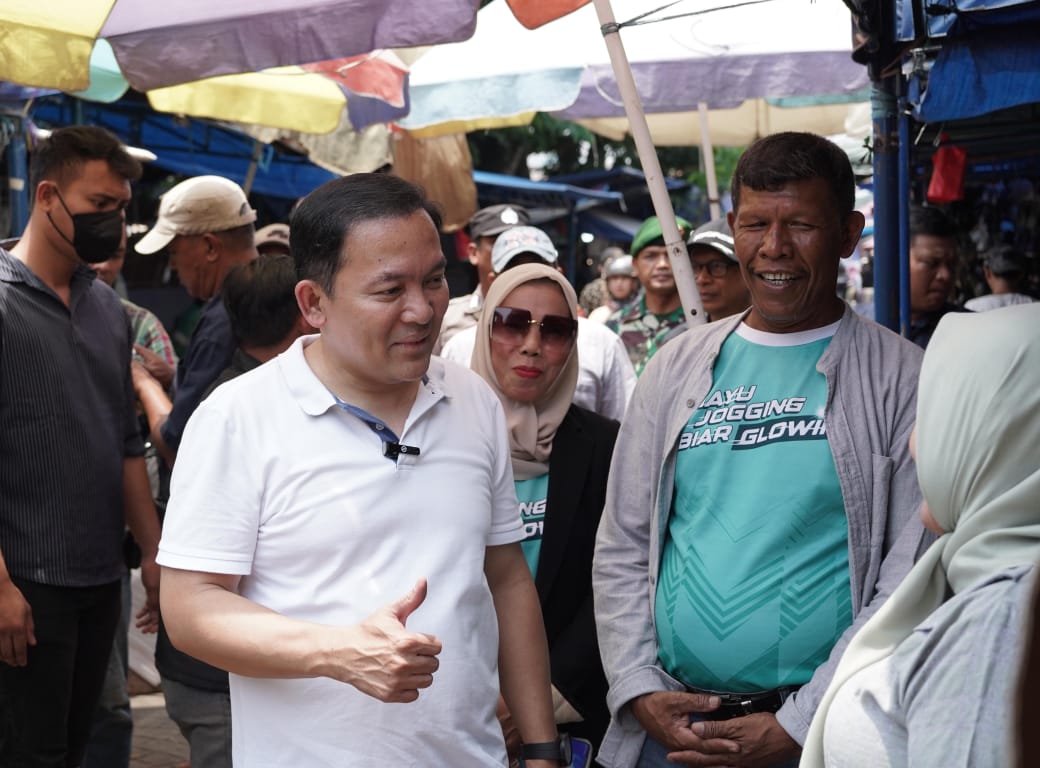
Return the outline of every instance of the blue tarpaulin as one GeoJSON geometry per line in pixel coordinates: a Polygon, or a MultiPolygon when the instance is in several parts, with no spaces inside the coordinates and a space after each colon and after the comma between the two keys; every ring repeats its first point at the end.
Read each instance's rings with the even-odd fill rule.
{"type": "MultiPolygon", "coordinates": [[[[149,150],[158,158],[151,164],[185,177],[214,173],[243,185],[258,144],[252,137],[208,121],[185,118],[156,112],[146,103],[125,100],[109,104],[98,104],[64,97],[44,98],[33,102],[28,116],[41,127],[53,128],[73,124],[99,125],[110,130],[127,144],[149,150]]],[[[260,144],[259,159],[251,190],[260,195],[294,200],[304,196],[314,189],[337,175],[313,164],[306,156],[260,144]]]]}
{"type": "Polygon", "coordinates": [[[1040,2],[1027,5],[959,14],[949,33],[927,78],[927,85],[922,94],[918,83],[911,83],[911,95],[915,108],[915,118],[922,122],[934,122],[974,117],[1006,108],[1040,101],[1040,2]]]}
{"type": "Polygon", "coordinates": [[[914,6],[919,0],[894,0],[895,26],[895,41],[912,42],[923,37],[940,38],[948,34],[956,19],[983,11],[1008,9],[1015,6],[1035,4],[1034,0],[922,0],[923,22],[915,17],[914,6]]]}
{"type": "Polygon", "coordinates": [[[482,205],[501,203],[512,203],[531,208],[548,208],[566,212],[583,210],[608,203],[621,204],[624,196],[619,192],[595,190],[551,181],[535,181],[507,175],[474,170],[473,177],[478,189],[478,195],[482,205]]]}

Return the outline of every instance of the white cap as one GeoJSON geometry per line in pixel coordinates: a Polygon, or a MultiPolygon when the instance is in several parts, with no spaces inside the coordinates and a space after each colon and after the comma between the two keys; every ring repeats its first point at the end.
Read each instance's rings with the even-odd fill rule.
{"type": "Polygon", "coordinates": [[[514,226],[498,236],[493,245],[491,257],[492,270],[496,273],[501,273],[515,256],[524,253],[531,253],[541,258],[549,265],[555,265],[558,260],[558,253],[550,238],[541,230],[535,227],[527,226],[514,226]]]}
{"type": "Polygon", "coordinates": [[[178,184],[165,193],[161,199],[158,218],[154,226],[135,246],[136,251],[143,254],[155,253],[164,248],[178,235],[196,235],[233,229],[254,222],[256,218],[256,211],[250,207],[245,194],[239,185],[223,177],[207,175],[192,178],[178,184]]]}

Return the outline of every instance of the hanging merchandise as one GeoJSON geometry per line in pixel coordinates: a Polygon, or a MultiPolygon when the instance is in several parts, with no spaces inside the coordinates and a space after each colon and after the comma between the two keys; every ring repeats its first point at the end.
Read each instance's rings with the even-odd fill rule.
{"type": "Polygon", "coordinates": [[[967,160],[967,151],[962,147],[950,145],[942,145],[933,156],[933,171],[927,192],[927,199],[930,203],[939,204],[948,203],[963,199],[964,193],[964,179],[967,160]]]}

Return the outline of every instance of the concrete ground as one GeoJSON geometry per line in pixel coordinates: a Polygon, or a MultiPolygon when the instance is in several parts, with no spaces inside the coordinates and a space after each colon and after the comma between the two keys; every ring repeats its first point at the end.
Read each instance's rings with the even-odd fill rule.
{"type": "Polygon", "coordinates": [[[169,718],[166,712],[162,692],[151,692],[131,696],[131,706],[134,722],[134,727],[130,768],[178,768],[188,762],[188,744],[181,735],[177,727],[169,718]]]}

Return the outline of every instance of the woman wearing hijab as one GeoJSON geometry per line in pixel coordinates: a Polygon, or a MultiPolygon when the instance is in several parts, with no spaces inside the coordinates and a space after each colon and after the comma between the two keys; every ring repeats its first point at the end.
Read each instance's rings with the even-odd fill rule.
{"type": "Polygon", "coordinates": [[[1040,560],[1040,339],[1040,305],[1021,305],[977,315],[952,313],[941,320],[925,355],[920,376],[917,425],[910,443],[925,501],[921,519],[940,536],[884,605],[850,642],[809,730],[801,766],[986,768],[1012,765],[1012,705],[1034,565],[1040,560]]]}
{"type": "Polygon", "coordinates": [[[557,270],[539,263],[513,267],[494,278],[483,306],[471,367],[486,380],[501,400],[508,424],[514,477],[527,537],[522,543],[539,595],[549,647],[554,702],[559,729],[598,745],[610,719],[605,702],[607,687],[599,656],[593,611],[591,568],[596,532],[604,502],[607,475],[619,424],[571,404],[577,378],[577,303],[574,289],[557,270]]]}

